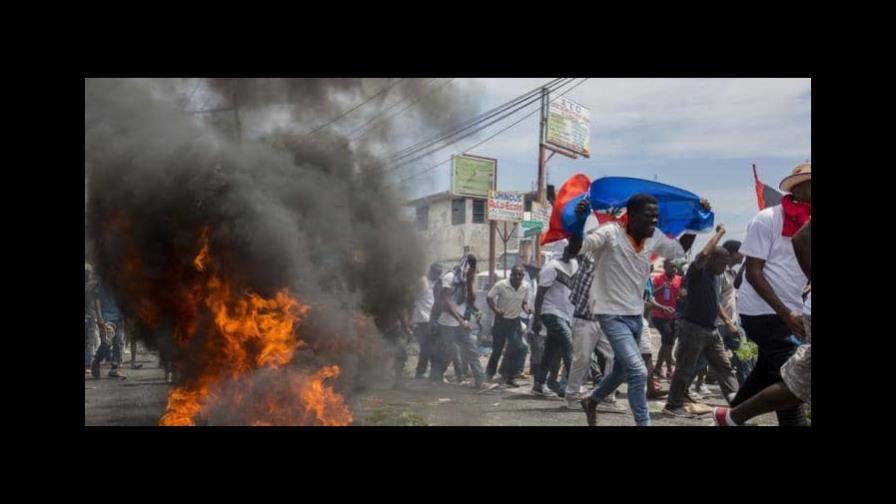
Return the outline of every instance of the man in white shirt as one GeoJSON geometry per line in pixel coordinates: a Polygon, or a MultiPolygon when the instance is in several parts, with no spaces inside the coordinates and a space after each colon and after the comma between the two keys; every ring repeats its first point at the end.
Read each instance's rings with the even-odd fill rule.
{"type": "Polygon", "coordinates": [[[435,322],[433,315],[434,294],[433,285],[441,279],[443,271],[442,266],[434,262],[430,267],[428,274],[420,277],[412,315],[413,331],[416,340],[419,346],[419,355],[415,375],[415,379],[423,379],[430,361],[432,349],[432,334],[435,322]]]}
{"type": "Polygon", "coordinates": [[[475,278],[477,261],[475,255],[471,254],[463,258],[458,266],[442,277],[441,310],[438,320],[438,328],[431,358],[432,366],[429,379],[439,384],[443,379],[444,374],[456,351],[460,350],[461,358],[469,364],[472,371],[476,389],[485,390],[495,387],[485,383],[485,376],[480,362],[476,345],[471,336],[470,324],[466,317],[468,306],[474,306],[475,296],[473,289],[475,278]]]}
{"type": "MultiPolygon", "coordinates": [[[[715,408],[712,415],[717,426],[737,426],[756,416],[769,412],[798,408],[804,403],[811,405],[811,290],[803,307],[804,314],[802,318],[805,332],[805,342],[799,346],[794,354],[785,362],[780,371],[783,382],[771,385],[732,408],[715,408]]],[[[811,219],[792,238],[792,244],[801,269],[807,277],[811,278],[811,219]]]]}
{"type": "MultiPolygon", "coordinates": [[[[589,426],[596,426],[596,405],[616,390],[625,376],[628,385],[628,399],[636,424],[640,426],[650,426],[650,418],[646,395],[648,372],[640,351],[639,342],[642,336],[644,303],[643,294],[649,275],[650,259],[653,253],[672,259],[682,257],[694,242],[695,234],[685,233],[677,243],[657,229],[659,207],[655,197],[641,193],[631,197],[626,204],[627,222],[625,226],[617,225],[602,226],[584,238],[575,235],[570,238],[570,254],[591,253],[595,261],[595,280],[592,284],[589,303],[614,351],[614,367],[591,394],[581,401],[589,426]]],[[[576,215],[583,216],[589,209],[589,201],[585,199],[576,206],[576,215]]],[[[710,210],[707,200],[700,200],[705,209],[710,210]]]]}
{"type": "Polygon", "coordinates": [[[564,375],[559,383],[550,383],[549,387],[553,392],[562,397],[566,394],[564,389],[568,376],[573,353],[571,322],[574,306],[570,299],[572,279],[578,269],[578,261],[569,255],[569,246],[567,246],[561,259],[553,259],[541,269],[533,319],[533,332],[538,333],[543,322],[548,331],[543,354],[535,376],[532,392],[539,395],[548,395],[544,389],[545,381],[552,362],[559,351],[564,367],[564,375]]]}
{"type": "Polygon", "coordinates": [[[510,278],[498,281],[490,290],[487,295],[487,302],[495,315],[495,322],[492,330],[493,338],[492,352],[486,368],[486,376],[488,380],[493,380],[497,369],[500,374],[503,382],[512,387],[520,386],[514,381],[515,375],[518,371],[515,363],[524,360],[519,358],[519,353],[526,351],[522,340],[520,319],[521,313],[532,313],[527,302],[529,294],[529,286],[523,281],[525,272],[522,266],[516,265],[511,270],[510,278]],[[498,364],[506,342],[507,350],[498,370],[498,364]]]}
{"type": "MultiPolygon", "coordinates": [[[[783,180],[779,187],[788,194],[781,199],[781,204],[761,210],[748,224],[746,236],[739,251],[746,257],[745,278],[737,294],[737,307],[743,328],[748,338],[757,344],[759,352],[755,366],[731,404],[736,406],[773,384],[782,382],[781,367],[796,351],[796,346],[790,339],[790,335],[803,336],[804,330],[802,318],[804,309],[802,294],[808,280],[798,262],[792,243],[792,237],[811,216],[811,164],[803,164],[796,167],[791,175],[783,180]]],[[[776,411],[779,425],[806,426],[805,416],[801,406],[776,411]]]]}

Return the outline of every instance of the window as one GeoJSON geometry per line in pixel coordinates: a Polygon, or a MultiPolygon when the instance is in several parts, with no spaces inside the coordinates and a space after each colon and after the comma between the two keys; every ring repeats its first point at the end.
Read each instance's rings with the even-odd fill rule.
{"type": "Polygon", "coordinates": [[[472,219],[472,223],[485,223],[486,211],[486,200],[478,199],[474,199],[473,202],[472,219]]]}
{"type": "Polygon", "coordinates": [[[452,200],[452,225],[460,225],[465,224],[466,220],[465,214],[466,204],[466,198],[457,198],[452,200]]]}
{"type": "Polygon", "coordinates": [[[421,231],[428,229],[429,205],[421,205],[416,208],[416,230],[421,231]]]}

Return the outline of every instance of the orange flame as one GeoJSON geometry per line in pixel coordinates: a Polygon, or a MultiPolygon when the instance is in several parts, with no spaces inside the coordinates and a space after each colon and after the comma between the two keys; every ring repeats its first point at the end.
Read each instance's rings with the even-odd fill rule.
{"type": "Polygon", "coordinates": [[[194,259],[193,263],[196,269],[201,272],[205,270],[206,265],[209,259],[208,231],[208,227],[205,227],[202,232],[202,246],[200,251],[194,259]]]}
{"type": "MultiPolygon", "coordinates": [[[[234,420],[243,425],[348,425],[354,420],[342,396],[324,383],[340,375],[340,367],[331,364],[311,373],[297,372],[286,366],[292,362],[296,350],[306,345],[296,334],[296,326],[307,318],[310,308],[300,302],[284,288],[269,300],[253,292],[233,293],[230,284],[211,271],[204,280],[189,290],[184,302],[190,306],[184,308],[185,316],[176,330],[176,342],[183,347],[195,331],[198,310],[206,310],[210,316],[197,377],[191,377],[183,384],[170,390],[166,411],[159,421],[162,426],[196,426],[197,419],[208,416],[218,410],[246,412],[251,417],[234,420]],[[276,378],[268,377],[263,384],[254,372],[260,370],[276,373],[276,378]]],[[[202,232],[202,246],[193,263],[198,271],[204,272],[211,258],[208,243],[208,228],[202,232]]]]}

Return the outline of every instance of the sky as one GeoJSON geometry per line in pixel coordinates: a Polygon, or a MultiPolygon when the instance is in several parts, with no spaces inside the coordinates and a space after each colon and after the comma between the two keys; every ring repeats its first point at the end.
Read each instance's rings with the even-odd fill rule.
{"type": "MultiPolygon", "coordinates": [[[[774,187],[797,165],[811,159],[811,79],[701,79],[594,79],[589,79],[564,96],[591,109],[591,158],[572,159],[556,154],[547,165],[547,182],[558,187],[574,173],[586,173],[592,180],[604,176],[624,176],[651,179],[686,189],[708,199],[716,213],[716,222],[725,224],[728,232],[724,239],[744,240],[746,223],[758,211],[751,165],[755,162],[761,180],[774,187]]],[[[504,190],[533,191],[537,175],[538,147],[538,113],[467,154],[498,158],[498,188],[504,190]]],[[[550,78],[533,79],[458,79],[454,81],[483,112],[549,82],[550,78]]],[[[397,177],[407,177],[459,153],[522,116],[525,111],[476,135],[462,140],[427,159],[400,169],[397,177]]],[[[450,189],[448,164],[409,180],[401,186],[410,199],[450,189]]],[[[709,235],[700,235],[694,247],[705,245],[709,235]]],[[[411,132],[407,142],[398,145],[412,144],[411,132]]]]}

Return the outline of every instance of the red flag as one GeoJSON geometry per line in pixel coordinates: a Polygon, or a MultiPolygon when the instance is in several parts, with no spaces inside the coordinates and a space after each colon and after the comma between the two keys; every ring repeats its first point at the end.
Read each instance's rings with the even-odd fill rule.
{"type": "Polygon", "coordinates": [[[755,164],[753,164],[753,171],[754,175],[755,187],[759,209],[760,210],[765,209],[765,203],[763,194],[764,192],[764,185],[758,178],[755,164]]]}
{"type": "Polygon", "coordinates": [[[562,214],[564,206],[572,200],[580,195],[589,193],[591,185],[591,180],[585,175],[581,173],[574,175],[561,186],[553,204],[548,230],[541,236],[541,246],[551,242],[561,240],[569,236],[569,232],[564,229],[562,221],[562,214]]]}
{"type": "Polygon", "coordinates": [[[755,188],[757,195],[757,200],[760,210],[772,206],[778,205],[783,195],[778,191],[759,180],[755,165],[753,164],[754,179],[755,183],[755,188]]]}

